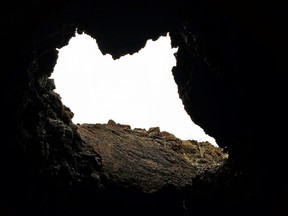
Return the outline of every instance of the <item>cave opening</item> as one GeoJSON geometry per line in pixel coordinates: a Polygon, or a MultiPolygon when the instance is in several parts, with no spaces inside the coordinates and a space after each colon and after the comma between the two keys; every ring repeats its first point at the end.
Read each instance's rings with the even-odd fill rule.
{"type": "Polygon", "coordinates": [[[176,60],[174,56],[178,48],[171,48],[171,43],[169,34],[161,37],[156,41],[148,40],[145,47],[138,52],[132,55],[126,55],[115,61],[110,54],[103,55],[99,49],[96,40],[88,35],[83,33],[71,38],[68,45],[58,50],[59,52],[57,63],[51,76],[55,81],[56,88],[55,91],[60,94],[63,103],[71,109],[74,114],[72,121],[76,124],[89,123],[106,123],[111,119],[118,123],[128,124],[134,128],[143,128],[148,129],[155,126],[160,127],[161,130],[170,132],[182,140],[188,140],[207,141],[213,145],[218,146],[214,138],[206,134],[202,128],[195,124],[185,110],[178,93],[177,86],[174,80],[171,70],[176,64],[176,60]]]}

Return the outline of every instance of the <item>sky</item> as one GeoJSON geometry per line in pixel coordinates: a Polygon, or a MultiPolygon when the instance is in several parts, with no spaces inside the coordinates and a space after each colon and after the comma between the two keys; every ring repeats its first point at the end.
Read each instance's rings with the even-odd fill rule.
{"type": "Polygon", "coordinates": [[[111,119],[117,123],[130,125],[133,128],[144,128],[147,130],[151,127],[159,126],[161,131],[166,131],[171,133],[183,140],[188,140],[207,141],[217,146],[215,139],[207,135],[198,125],[194,124],[185,110],[181,100],[178,94],[178,90],[172,74],[172,67],[176,65],[176,61],[174,54],[178,48],[171,48],[171,43],[169,35],[160,38],[156,41],[149,40],[144,48],[132,55],[126,55],[114,61],[110,54],[103,55],[99,49],[96,40],[85,34],[77,35],[70,40],[68,45],[60,49],[58,60],[51,77],[54,79],[56,87],[55,91],[59,94],[62,99],[63,104],[70,108],[74,114],[72,121],[76,124],[91,123],[106,123],[111,119]]]}

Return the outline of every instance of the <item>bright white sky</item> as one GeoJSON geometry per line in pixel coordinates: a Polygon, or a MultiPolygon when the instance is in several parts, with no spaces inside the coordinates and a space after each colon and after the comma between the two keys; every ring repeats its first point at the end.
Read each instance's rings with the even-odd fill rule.
{"type": "Polygon", "coordinates": [[[54,78],[56,86],[55,91],[60,94],[63,103],[73,111],[75,117],[71,120],[75,123],[107,123],[109,119],[113,119],[117,123],[128,124],[133,128],[143,128],[148,129],[151,127],[159,126],[161,131],[168,131],[183,140],[189,140],[208,141],[212,144],[217,145],[214,138],[210,137],[198,126],[194,124],[185,110],[177,91],[177,86],[175,82],[171,71],[173,66],[177,64],[174,55],[178,48],[171,49],[170,36],[160,38],[156,41],[149,40],[144,48],[137,53],[124,56],[117,60],[113,60],[110,54],[103,56],[97,45],[96,40],[87,35],[83,34],[70,39],[69,45],[59,50],[59,55],[58,60],[51,78],[54,78]]]}

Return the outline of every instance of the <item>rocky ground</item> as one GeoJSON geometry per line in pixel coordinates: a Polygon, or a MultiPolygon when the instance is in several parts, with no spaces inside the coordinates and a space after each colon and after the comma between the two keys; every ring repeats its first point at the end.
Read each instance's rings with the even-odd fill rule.
{"type": "Polygon", "coordinates": [[[146,193],[152,193],[157,192],[166,187],[171,187],[179,189],[183,188],[192,184],[194,178],[202,174],[206,171],[211,172],[215,172],[223,163],[228,156],[223,150],[207,142],[198,142],[194,140],[181,140],[170,133],[165,131],[161,131],[159,127],[152,127],[148,130],[140,128],[136,128],[132,129],[129,125],[115,123],[112,119],[106,124],[78,124],[78,131],[83,141],[102,157],[102,175],[109,183],[136,189],[146,193]]]}

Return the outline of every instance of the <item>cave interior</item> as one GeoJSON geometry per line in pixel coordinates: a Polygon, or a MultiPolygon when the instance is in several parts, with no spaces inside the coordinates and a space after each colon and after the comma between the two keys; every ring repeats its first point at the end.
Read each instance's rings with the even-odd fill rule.
{"type": "Polygon", "coordinates": [[[282,216],[287,204],[287,185],[285,141],[286,103],[287,44],[288,30],[285,5],[261,2],[257,4],[240,1],[226,2],[173,0],[117,1],[112,0],[96,2],[92,0],[26,1],[15,0],[7,2],[2,8],[2,65],[1,88],[2,110],[1,189],[2,201],[0,211],[4,215],[17,215],[25,213],[32,215],[86,215],[104,211],[109,213],[116,209],[119,213],[134,214],[138,211],[145,213],[168,213],[173,209],[180,215],[257,215],[261,212],[282,216]],[[181,194],[187,197],[184,210],[177,207],[170,197],[179,195],[169,189],[153,196],[140,194],[132,190],[125,191],[131,198],[129,203],[121,202],[121,196],[111,200],[107,194],[120,194],[121,187],[116,187],[110,191],[103,190],[100,181],[91,177],[91,172],[101,172],[100,156],[81,144],[81,140],[77,134],[77,126],[72,123],[73,112],[61,102],[60,98],[54,93],[55,85],[49,78],[57,61],[58,49],[65,47],[76,32],[87,34],[96,39],[102,54],[111,54],[115,60],[126,54],[131,55],[143,48],[149,39],[155,40],[164,35],[171,34],[171,47],[179,47],[176,55],[177,65],[171,70],[178,88],[178,92],[187,112],[193,121],[204,129],[206,133],[215,138],[218,145],[229,153],[229,158],[224,168],[215,173],[196,180],[194,186],[181,194]]]}

